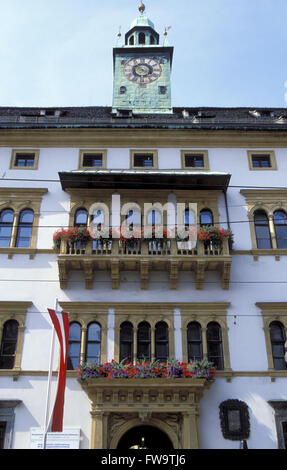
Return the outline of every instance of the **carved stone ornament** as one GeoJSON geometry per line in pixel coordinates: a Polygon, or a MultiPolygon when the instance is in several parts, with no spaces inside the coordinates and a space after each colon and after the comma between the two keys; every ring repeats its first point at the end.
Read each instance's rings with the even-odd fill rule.
{"type": "Polygon", "coordinates": [[[239,441],[248,439],[250,434],[250,426],[249,413],[247,404],[239,400],[235,399],[231,399],[225,401],[220,404],[219,409],[219,413],[222,433],[224,438],[235,441],[239,441]]]}

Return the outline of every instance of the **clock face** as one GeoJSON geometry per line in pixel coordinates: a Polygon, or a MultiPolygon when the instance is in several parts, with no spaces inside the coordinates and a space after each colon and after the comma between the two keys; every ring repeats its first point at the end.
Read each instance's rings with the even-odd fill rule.
{"type": "Polygon", "coordinates": [[[125,64],[124,69],[124,74],[127,79],[135,83],[143,86],[152,82],[156,80],[160,77],[161,73],[161,69],[160,65],[156,60],[149,58],[135,58],[130,60],[125,64]]]}

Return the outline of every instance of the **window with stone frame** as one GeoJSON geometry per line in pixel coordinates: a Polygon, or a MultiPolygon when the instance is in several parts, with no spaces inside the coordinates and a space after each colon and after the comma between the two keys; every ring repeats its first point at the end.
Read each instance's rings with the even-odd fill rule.
{"type": "Polygon", "coordinates": [[[247,151],[249,165],[249,169],[254,171],[259,170],[259,171],[270,170],[277,170],[277,166],[276,161],[275,152],[270,150],[267,151],[263,150],[259,150],[257,151],[247,151]]]}
{"type": "Polygon", "coordinates": [[[0,449],[12,449],[15,417],[15,408],[22,402],[19,400],[14,400],[6,399],[4,400],[0,400],[0,449]]]}
{"type": "Polygon", "coordinates": [[[181,165],[183,169],[202,170],[209,170],[209,164],[208,151],[206,150],[181,150],[181,165]]]}
{"type": "MultiPolygon", "coordinates": [[[[287,190],[278,189],[270,190],[255,190],[241,190],[240,193],[245,197],[250,229],[252,248],[254,250],[273,250],[275,255],[284,254],[283,250],[287,248],[287,190]]],[[[262,255],[265,252],[261,251],[262,255]]]]}
{"type": "Polygon", "coordinates": [[[205,358],[216,365],[217,370],[231,371],[227,322],[227,310],[230,304],[219,302],[194,302],[187,306],[181,307],[182,331],[183,359],[186,362],[205,358]]]}
{"type": "Polygon", "coordinates": [[[268,402],[274,410],[275,412],[275,421],[277,434],[278,444],[278,448],[281,449],[287,449],[287,401],[281,400],[271,400],[268,402]]]}
{"type": "Polygon", "coordinates": [[[0,375],[6,374],[6,371],[13,371],[17,375],[21,368],[21,363],[22,351],[27,310],[32,304],[31,302],[11,301],[0,301],[0,375]]]}
{"type": "Polygon", "coordinates": [[[77,365],[90,361],[95,361],[101,363],[106,362],[106,346],[107,318],[108,305],[106,308],[106,314],[103,305],[97,302],[60,302],[60,305],[63,310],[69,312],[69,320],[70,324],[69,339],[68,362],[68,370],[72,371],[76,369],[77,365]]]}
{"type": "Polygon", "coordinates": [[[107,150],[105,149],[81,149],[79,152],[79,163],[78,168],[83,170],[87,169],[91,170],[92,169],[102,168],[106,168],[107,162],[107,150]]]}
{"type": "Polygon", "coordinates": [[[287,344],[286,340],[287,336],[287,302],[259,302],[255,305],[260,308],[263,320],[268,365],[268,369],[271,373],[271,377],[276,376],[276,371],[281,376],[287,374],[287,344]]]}
{"type": "Polygon", "coordinates": [[[10,163],[10,169],[17,170],[36,170],[38,169],[38,165],[39,157],[40,150],[26,149],[19,149],[15,150],[12,150],[11,158],[10,163]]]}
{"type": "Polygon", "coordinates": [[[0,346],[0,369],[13,369],[15,362],[16,353],[17,347],[18,335],[19,325],[17,321],[13,319],[6,321],[3,326],[2,334],[2,338],[0,346]]]}
{"type": "Polygon", "coordinates": [[[0,188],[0,250],[8,250],[16,248],[36,248],[41,205],[43,196],[47,193],[47,189],[33,188],[0,188]]]}
{"type": "Polygon", "coordinates": [[[130,168],[141,169],[154,169],[158,168],[158,152],[155,150],[131,150],[130,153],[130,168]]]}

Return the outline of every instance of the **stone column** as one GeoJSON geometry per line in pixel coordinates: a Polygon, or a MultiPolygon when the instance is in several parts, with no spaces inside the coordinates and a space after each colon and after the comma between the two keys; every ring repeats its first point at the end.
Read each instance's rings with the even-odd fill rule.
{"type": "Polygon", "coordinates": [[[199,417],[199,413],[195,410],[193,411],[187,411],[182,413],[183,417],[182,440],[182,447],[185,449],[200,449],[200,434],[199,417]]]}
{"type": "Polygon", "coordinates": [[[114,347],[114,341],[115,331],[114,327],[115,321],[115,312],[113,308],[109,308],[108,310],[107,333],[107,362],[111,362],[112,359],[114,359],[115,352],[114,347]]]}
{"type": "Polygon", "coordinates": [[[207,340],[206,334],[207,330],[207,328],[206,327],[202,327],[202,343],[203,353],[203,357],[206,357],[207,359],[208,355],[207,340]]]}
{"type": "Polygon", "coordinates": [[[183,360],[182,336],[181,329],[181,314],[180,309],[176,308],[175,310],[174,308],[174,346],[175,344],[174,353],[175,359],[181,361],[183,360]]]}
{"type": "Polygon", "coordinates": [[[80,363],[83,364],[86,360],[86,346],[87,332],[87,328],[86,326],[82,326],[81,335],[81,340],[80,357],[80,363]]]}
{"type": "Polygon", "coordinates": [[[155,328],[153,325],[151,328],[151,360],[153,361],[155,358],[155,328]]]}
{"type": "Polygon", "coordinates": [[[108,416],[106,413],[96,410],[98,411],[91,410],[92,424],[91,434],[90,449],[107,449],[107,422],[108,416]]]}
{"type": "Polygon", "coordinates": [[[133,336],[133,363],[136,364],[137,360],[137,336],[138,328],[136,327],[134,327],[133,336]]]}

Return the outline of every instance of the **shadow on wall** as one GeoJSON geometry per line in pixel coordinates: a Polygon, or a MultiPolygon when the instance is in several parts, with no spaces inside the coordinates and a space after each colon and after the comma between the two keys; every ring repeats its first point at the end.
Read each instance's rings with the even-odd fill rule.
{"type": "Polygon", "coordinates": [[[272,448],[277,449],[278,447],[278,440],[277,435],[274,415],[274,411],[267,401],[258,394],[256,393],[250,393],[244,400],[249,407],[250,419],[250,438],[248,441],[248,447],[251,449],[260,448],[264,449],[268,449],[272,448]],[[253,438],[252,440],[253,435],[256,436],[256,443],[260,443],[260,447],[252,444],[253,438]]]}

